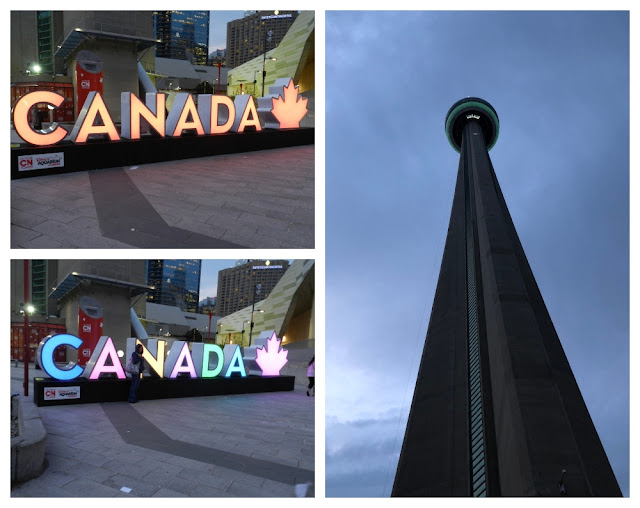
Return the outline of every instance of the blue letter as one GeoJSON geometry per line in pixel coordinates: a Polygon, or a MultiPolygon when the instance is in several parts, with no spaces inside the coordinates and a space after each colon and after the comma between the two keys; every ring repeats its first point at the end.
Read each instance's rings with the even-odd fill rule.
{"type": "Polygon", "coordinates": [[[70,362],[65,369],[61,369],[56,366],[54,360],[54,350],[61,345],[69,345],[76,349],[78,349],[82,343],[82,339],[70,334],[58,334],[45,337],[40,343],[37,350],[37,360],[45,372],[54,379],[65,381],[74,379],[82,374],[83,368],[77,365],[76,362],[70,362]]]}

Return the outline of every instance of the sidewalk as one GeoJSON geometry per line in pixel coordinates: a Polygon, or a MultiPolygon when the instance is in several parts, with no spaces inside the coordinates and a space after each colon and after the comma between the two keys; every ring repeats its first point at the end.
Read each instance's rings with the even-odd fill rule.
{"type": "Polygon", "coordinates": [[[315,168],[314,145],[131,166],[21,179],[11,181],[11,248],[313,248],[315,231],[315,168]]]}
{"type": "MultiPolygon", "coordinates": [[[[141,401],[133,405],[126,402],[39,407],[39,412],[47,432],[46,458],[49,465],[40,477],[11,488],[11,497],[293,497],[308,486],[306,497],[313,497],[315,489],[314,416],[314,397],[307,397],[303,389],[297,386],[296,391],[212,397],[195,397],[141,401]]],[[[22,393],[22,366],[11,368],[11,393],[22,393]]],[[[31,370],[30,377],[43,375],[42,371],[31,370]]],[[[33,386],[30,382],[29,395],[33,398],[33,386]]]]}

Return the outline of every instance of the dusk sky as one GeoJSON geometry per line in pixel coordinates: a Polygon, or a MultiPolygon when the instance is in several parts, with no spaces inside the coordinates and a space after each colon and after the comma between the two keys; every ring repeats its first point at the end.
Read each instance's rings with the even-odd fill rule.
{"type": "Polygon", "coordinates": [[[227,23],[233,20],[242,18],[244,14],[244,11],[210,11],[209,38],[209,53],[217,49],[226,49],[226,43],[227,23]]]}
{"type": "Polygon", "coordinates": [[[326,496],[388,497],[392,487],[432,305],[450,214],[459,156],[450,146],[444,132],[445,115],[454,102],[469,95],[484,98],[494,106],[500,119],[500,136],[490,155],[516,229],[568,359],[624,495],[629,496],[629,17],[625,12],[351,12],[326,12],[326,496]]]}
{"type": "Polygon", "coordinates": [[[217,289],[218,271],[235,266],[236,260],[208,260],[202,260],[201,267],[200,294],[199,300],[203,300],[208,297],[213,297],[217,296],[217,289]]]}

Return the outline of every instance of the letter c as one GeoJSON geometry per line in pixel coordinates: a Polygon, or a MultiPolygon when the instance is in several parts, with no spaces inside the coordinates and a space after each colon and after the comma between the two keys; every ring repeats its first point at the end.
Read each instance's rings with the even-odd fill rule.
{"type": "Polygon", "coordinates": [[[50,127],[41,131],[37,131],[32,128],[29,121],[29,112],[32,107],[39,103],[45,103],[58,107],[64,103],[64,97],[53,92],[45,91],[39,91],[37,92],[32,92],[20,98],[14,107],[13,114],[13,121],[16,132],[24,141],[33,145],[42,146],[53,145],[64,139],[67,134],[67,131],[54,122],[50,127]]]}
{"type": "Polygon", "coordinates": [[[69,362],[66,369],[61,369],[56,366],[54,360],[54,352],[57,347],[61,345],[69,345],[77,350],[82,343],[82,339],[70,334],[58,334],[45,337],[40,343],[36,353],[38,362],[46,373],[53,378],[58,380],[65,381],[74,379],[80,376],[83,372],[83,368],[77,365],[76,362],[69,362]]]}

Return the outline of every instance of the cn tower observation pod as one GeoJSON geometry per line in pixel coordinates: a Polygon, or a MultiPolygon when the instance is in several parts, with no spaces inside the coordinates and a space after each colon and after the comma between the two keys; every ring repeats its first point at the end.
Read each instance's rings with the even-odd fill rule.
{"type": "Polygon", "coordinates": [[[475,97],[468,97],[458,101],[451,107],[446,116],[445,129],[447,137],[452,147],[459,153],[461,149],[462,139],[462,135],[465,125],[471,121],[477,121],[480,125],[488,152],[494,146],[498,138],[499,130],[499,121],[498,116],[494,108],[485,100],[475,97]]]}

